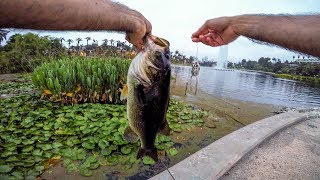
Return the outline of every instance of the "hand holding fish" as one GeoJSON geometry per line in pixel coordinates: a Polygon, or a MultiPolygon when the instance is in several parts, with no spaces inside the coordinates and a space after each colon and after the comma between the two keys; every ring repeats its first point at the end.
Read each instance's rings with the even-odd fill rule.
{"type": "Polygon", "coordinates": [[[144,45],[146,36],[151,34],[152,26],[150,22],[141,15],[142,20],[137,21],[137,30],[134,32],[127,32],[126,35],[126,40],[131,43],[140,51],[144,49],[144,45]]]}
{"type": "Polygon", "coordinates": [[[218,46],[225,45],[235,40],[239,35],[236,34],[232,26],[231,25],[231,18],[227,17],[219,17],[221,18],[211,19],[206,21],[196,32],[192,34],[192,41],[197,42],[201,42],[204,44],[215,47],[218,46]]]}
{"type": "Polygon", "coordinates": [[[263,42],[263,44],[273,44],[291,50],[297,51],[318,57],[320,56],[320,38],[319,34],[320,24],[320,15],[256,15],[241,15],[237,16],[223,17],[207,20],[196,32],[192,34],[192,41],[197,42],[201,42],[204,44],[215,47],[217,46],[226,45],[236,39],[240,36],[244,36],[256,42],[263,42]]]}
{"type": "Polygon", "coordinates": [[[139,12],[119,3],[109,0],[44,0],[46,1],[33,0],[22,1],[18,0],[0,0],[0,7],[6,7],[1,9],[0,14],[0,28],[18,28],[25,29],[48,30],[80,30],[89,31],[100,30],[121,31],[126,33],[126,39],[136,47],[140,51],[144,42],[144,38],[146,34],[150,34],[152,27],[150,22],[139,12]]]}

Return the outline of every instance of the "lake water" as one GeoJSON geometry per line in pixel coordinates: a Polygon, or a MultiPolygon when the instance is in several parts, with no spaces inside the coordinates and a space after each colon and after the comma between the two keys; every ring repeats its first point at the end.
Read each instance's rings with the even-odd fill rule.
{"type": "MultiPolygon", "coordinates": [[[[214,96],[230,98],[259,103],[290,107],[320,107],[320,88],[312,87],[300,82],[278,78],[276,78],[269,74],[253,72],[249,72],[236,70],[232,71],[220,70],[209,67],[201,67],[200,73],[198,77],[198,88],[205,92],[214,96]]],[[[185,81],[184,84],[190,77],[191,67],[185,66],[174,66],[172,72],[173,75],[177,75],[178,79],[185,81]]],[[[193,77],[193,87],[195,84],[195,80],[193,77]]]]}

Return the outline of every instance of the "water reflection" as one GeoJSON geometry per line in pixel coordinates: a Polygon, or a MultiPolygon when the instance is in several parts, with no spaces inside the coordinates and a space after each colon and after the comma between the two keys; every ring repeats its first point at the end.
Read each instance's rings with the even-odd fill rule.
{"type": "MultiPolygon", "coordinates": [[[[198,88],[207,93],[217,96],[225,97],[254,102],[284,106],[293,107],[303,107],[301,106],[313,107],[320,106],[320,88],[311,87],[299,82],[276,78],[269,74],[265,74],[253,72],[237,71],[226,71],[205,67],[201,67],[200,75],[198,76],[199,80],[198,88]]],[[[174,66],[174,72],[178,77],[178,79],[184,81],[185,84],[190,75],[191,67],[179,66],[174,66]]]]}

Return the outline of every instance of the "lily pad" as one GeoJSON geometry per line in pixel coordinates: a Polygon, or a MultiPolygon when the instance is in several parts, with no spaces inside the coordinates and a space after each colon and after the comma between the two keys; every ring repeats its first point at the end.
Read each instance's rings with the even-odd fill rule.
{"type": "Polygon", "coordinates": [[[108,145],[109,147],[109,145],[108,141],[107,141],[100,139],[98,145],[101,149],[105,149],[108,145]]]}
{"type": "Polygon", "coordinates": [[[43,152],[43,151],[39,149],[35,149],[32,153],[32,155],[37,156],[42,156],[43,152]]]}
{"type": "Polygon", "coordinates": [[[53,148],[58,148],[62,146],[63,146],[63,144],[59,142],[53,142],[52,145],[53,148]]]}
{"type": "Polygon", "coordinates": [[[168,151],[168,153],[172,156],[176,156],[174,155],[178,154],[178,151],[174,148],[170,148],[168,151]]]}
{"type": "Polygon", "coordinates": [[[93,162],[95,163],[91,163],[89,169],[93,170],[98,168],[100,165],[100,163],[98,162],[93,162]]]}
{"type": "Polygon", "coordinates": [[[105,156],[106,156],[110,155],[112,151],[109,149],[103,149],[102,151],[101,149],[101,154],[105,156]]]}
{"type": "Polygon", "coordinates": [[[23,154],[24,153],[32,151],[34,148],[32,145],[31,146],[27,146],[22,149],[23,154]]]}
{"type": "Polygon", "coordinates": [[[74,163],[70,163],[67,167],[67,172],[69,173],[77,170],[78,168],[74,163]]]}
{"type": "Polygon", "coordinates": [[[5,160],[7,161],[5,162],[16,162],[21,161],[15,156],[11,156],[5,160]]]}
{"type": "Polygon", "coordinates": [[[0,165],[0,173],[8,173],[14,168],[8,165],[0,165]]]}
{"type": "Polygon", "coordinates": [[[24,179],[23,174],[21,172],[15,171],[10,174],[14,177],[14,179],[20,180],[24,179]]]}
{"type": "Polygon", "coordinates": [[[93,156],[90,156],[84,161],[89,163],[93,163],[97,162],[97,159],[95,155],[91,155],[93,156]]]}
{"type": "Polygon", "coordinates": [[[88,177],[92,176],[93,173],[92,170],[85,168],[84,169],[80,169],[80,174],[86,177],[88,177]]]}
{"type": "Polygon", "coordinates": [[[86,141],[82,143],[82,147],[86,148],[87,149],[94,149],[95,148],[95,144],[88,141],[86,141]]]}
{"type": "Polygon", "coordinates": [[[130,154],[132,150],[132,148],[127,146],[124,146],[121,148],[121,152],[124,154],[130,154]]]}
{"type": "Polygon", "coordinates": [[[148,165],[152,165],[156,163],[153,159],[148,156],[146,156],[142,158],[142,160],[143,164],[148,165]]]}

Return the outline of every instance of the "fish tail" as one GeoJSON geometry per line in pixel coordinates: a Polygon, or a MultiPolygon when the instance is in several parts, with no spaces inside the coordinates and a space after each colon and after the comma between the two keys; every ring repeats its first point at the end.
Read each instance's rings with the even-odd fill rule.
{"type": "Polygon", "coordinates": [[[140,147],[137,155],[137,159],[141,158],[145,156],[149,156],[150,157],[155,161],[157,162],[158,160],[158,155],[157,150],[156,148],[150,149],[144,149],[140,147]]]}

